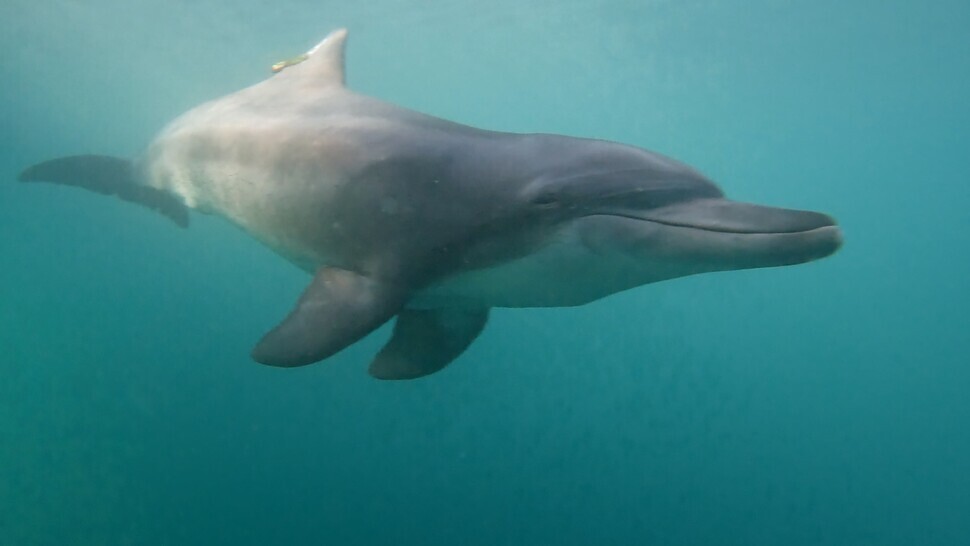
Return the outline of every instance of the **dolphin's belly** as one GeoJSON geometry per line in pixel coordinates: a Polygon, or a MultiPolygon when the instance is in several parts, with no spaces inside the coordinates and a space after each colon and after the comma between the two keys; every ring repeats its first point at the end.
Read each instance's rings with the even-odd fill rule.
{"type": "Polygon", "coordinates": [[[594,251],[583,240],[582,227],[574,223],[565,225],[550,235],[541,247],[520,257],[478,269],[461,271],[438,280],[416,294],[409,305],[413,308],[466,307],[476,308],[487,307],[562,307],[582,305],[638,284],[617,265],[622,256],[594,251]]]}

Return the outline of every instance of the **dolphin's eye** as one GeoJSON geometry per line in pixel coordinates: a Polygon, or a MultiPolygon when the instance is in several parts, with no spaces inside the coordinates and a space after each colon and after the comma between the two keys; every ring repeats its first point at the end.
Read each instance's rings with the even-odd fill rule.
{"type": "Polygon", "coordinates": [[[551,192],[545,192],[539,194],[531,200],[533,204],[539,207],[547,208],[552,207],[557,205],[559,201],[558,197],[555,193],[551,192]]]}

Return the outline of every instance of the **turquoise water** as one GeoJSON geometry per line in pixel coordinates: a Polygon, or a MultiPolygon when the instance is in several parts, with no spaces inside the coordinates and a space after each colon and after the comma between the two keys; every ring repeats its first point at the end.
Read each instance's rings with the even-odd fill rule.
{"type": "Polygon", "coordinates": [[[0,5],[0,260],[0,545],[209,544],[738,544],[970,544],[970,337],[967,333],[970,176],[970,3],[877,1],[415,2],[229,2],[9,0],[0,5]],[[609,138],[661,151],[699,167],[736,199],[833,213],[845,228],[846,246],[832,258],[798,267],[713,274],[651,285],[576,309],[496,310],[482,339],[440,375],[405,383],[376,382],[364,369],[389,332],[382,330],[323,364],[292,370],[261,367],[247,358],[251,345],[289,309],[308,277],[217,218],[196,215],[187,232],[137,207],[69,188],[13,183],[23,166],[74,152],[136,155],[163,124],[187,108],[265,78],[270,64],[304,50],[338,25],[349,27],[348,76],[352,88],[413,109],[491,129],[609,138]]]}

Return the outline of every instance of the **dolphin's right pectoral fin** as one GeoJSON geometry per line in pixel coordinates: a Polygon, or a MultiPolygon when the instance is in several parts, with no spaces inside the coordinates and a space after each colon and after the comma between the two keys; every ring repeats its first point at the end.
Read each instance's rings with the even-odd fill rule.
{"type": "Polygon", "coordinates": [[[368,370],[374,378],[394,380],[413,379],[439,371],[465,351],[481,332],[487,321],[489,309],[456,309],[447,308],[428,310],[406,310],[399,313],[391,339],[375,358],[368,370]]]}
{"type": "Polygon", "coordinates": [[[325,359],[358,340],[383,324],[400,310],[407,295],[407,291],[394,284],[381,281],[349,271],[330,267],[320,269],[287,318],[262,338],[252,352],[252,358],[258,362],[272,366],[291,367],[306,365],[325,359]]]}

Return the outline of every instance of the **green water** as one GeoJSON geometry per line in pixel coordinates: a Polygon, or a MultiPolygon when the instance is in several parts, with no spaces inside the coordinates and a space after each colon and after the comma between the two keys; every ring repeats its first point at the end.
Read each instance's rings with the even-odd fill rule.
{"type": "Polygon", "coordinates": [[[746,1],[422,2],[7,0],[0,5],[0,538],[0,545],[543,544],[863,545],[970,544],[970,337],[967,332],[970,219],[970,4],[964,1],[746,1]],[[192,229],[180,230],[145,210],[69,188],[14,183],[20,169],[42,159],[76,153],[137,154],[163,124],[189,107],[266,78],[271,64],[303,51],[336,26],[349,27],[348,78],[353,89],[430,114],[496,130],[553,132],[623,141],[663,152],[698,167],[739,200],[830,212],[844,227],[847,245],[832,258],[798,267],[715,274],[651,285],[576,309],[496,310],[482,338],[457,363],[425,380],[403,383],[374,382],[364,368],[387,334],[386,328],[322,364],[294,370],[261,367],[247,358],[251,345],[289,309],[309,278],[220,219],[194,215],[192,229]]]}

